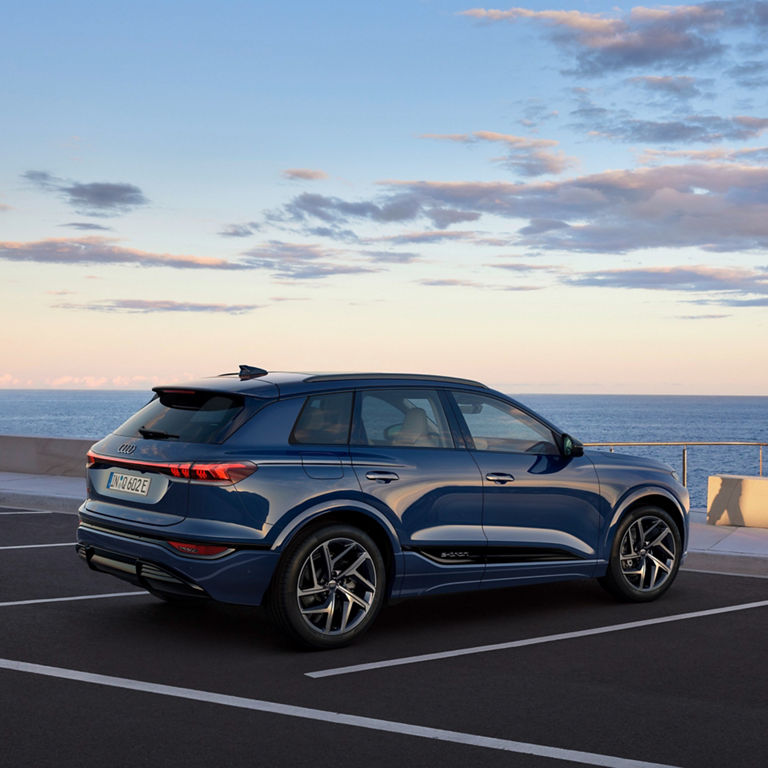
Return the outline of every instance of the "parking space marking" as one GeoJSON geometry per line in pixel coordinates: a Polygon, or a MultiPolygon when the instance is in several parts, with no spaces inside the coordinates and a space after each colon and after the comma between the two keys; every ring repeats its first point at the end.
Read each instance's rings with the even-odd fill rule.
{"type": "Polygon", "coordinates": [[[0,607],[6,607],[22,605],[27,605],[58,602],[74,601],[111,598],[144,595],[149,593],[145,591],[132,591],[130,592],[122,592],[97,594],[63,597],[0,602],[0,607]]]}
{"type": "Polygon", "coordinates": [[[310,672],[304,674],[312,678],[321,678],[390,667],[432,661],[482,653],[523,647],[553,642],[609,633],[668,623],[768,606],[768,600],[730,606],[613,625],[506,642],[411,656],[310,672]]]}
{"type": "Polygon", "coordinates": [[[12,511],[1,511],[0,514],[2,516],[19,515],[35,515],[58,514],[72,514],[68,512],[57,511],[31,510],[14,510],[12,511]]]}
{"type": "Polygon", "coordinates": [[[697,573],[710,575],[725,576],[740,577],[749,578],[768,579],[768,575],[760,574],[743,573],[735,572],[726,572],[709,570],[688,568],[683,568],[681,571],[693,573],[697,573]]]}
{"type": "Polygon", "coordinates": [[[480,735],[310,708],[155,683],[0,658],[1,669],[148,693],[249,710],[392,733],[466,745],[476,747],[505,751],[610,768],[674,768],[673,766],[612,756],[484,736],[480,735]]]}
{"type": "Polygon", "coordinates": [[[10,550],[27,549],[38,548],[55,547],[74,546],[76,542],[66,542],[64,543],[38,544],[26,545],[0,546],[0,550],[10,550]]]}

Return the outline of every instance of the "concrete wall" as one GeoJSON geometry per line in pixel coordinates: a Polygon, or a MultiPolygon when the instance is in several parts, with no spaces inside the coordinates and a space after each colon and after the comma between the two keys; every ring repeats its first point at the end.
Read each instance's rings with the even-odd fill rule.
{"type": "Polygon", "coordinates": [[[718,525],[760,527],[768,528],[768,477],[727,475],[717,475],[708,477],[708,495],[707,524],[718,525]]]}
{"type": "Polygon", "coordinates": [[[93,440],[14,436],[0,435],[0,471],[9,472],[78,477],[84,477],[87,451],[94,442],[93,440]]]}

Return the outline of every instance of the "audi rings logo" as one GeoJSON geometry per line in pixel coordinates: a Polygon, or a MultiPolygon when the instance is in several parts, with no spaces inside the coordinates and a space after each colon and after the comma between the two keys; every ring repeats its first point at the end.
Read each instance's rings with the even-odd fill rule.
{"type": "Polygon", "coordinates": [[[123,443],[125,444],[120,445],[116,452],[124,454],[129,454],[129,455],[134,453],[136,448],[135,444],[127,443],[123,443]]]}

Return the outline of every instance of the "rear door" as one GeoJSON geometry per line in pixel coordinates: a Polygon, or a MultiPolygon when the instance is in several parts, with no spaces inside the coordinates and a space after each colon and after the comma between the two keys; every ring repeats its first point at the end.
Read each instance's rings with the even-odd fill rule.
{"type": "Polygon", "coordinates": [[[401,545],[411,553],[406,567],[409,577],[422,577],[422,590],[475,583],[482,578],[485,537],[482,527],[482,491],[478,467],[466,449],[457,446],[438,390],[422,388],[384,388],[357,391],[350,448],[350,456],[363,493],[392,512],[400,521],[401,545]]]}

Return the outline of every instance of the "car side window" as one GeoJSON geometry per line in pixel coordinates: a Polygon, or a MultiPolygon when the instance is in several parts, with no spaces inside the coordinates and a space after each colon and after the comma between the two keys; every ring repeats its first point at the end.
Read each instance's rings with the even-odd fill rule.
{"type": "Polygon", "coordinates": [[[290,437],[290,443],[307,444],[342,445],[347,443],[349,432],[352,402],[352,393],[347,391],[342,393],[321,394],[308,397],[295,424],[290,437]]]}
{"type": "Polygon", "coordinates": [[[471,393],[454,391],[453,395],[477,450],[514,453],[555,454],[559,453],[552,431],[547,427],[513,405],[497,399],[471,393]]]}
{"type": "Polygon", "coordinates": [[[454,448],[454,443],[438,392],[434,390],[393,388],[378,390],[363,390],[358,393],[359,404],[356,423],[353,432],[353,443],[367,445],[454,448]]]}

